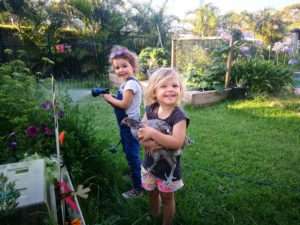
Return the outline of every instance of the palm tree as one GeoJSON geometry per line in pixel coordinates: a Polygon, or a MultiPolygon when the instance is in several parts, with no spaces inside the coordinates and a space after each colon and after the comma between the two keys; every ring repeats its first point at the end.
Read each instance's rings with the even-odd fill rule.
{"type": "Polygon", "coordinates": [[[217,30],[218,18],[217,13],[218,15],[217,8],[215,7],[211,4],[207,4],[197,9],[193,12],[192,13],[195,17],[194,19],[190,20],[190,21],[193,26],[193,32],[203,37],[204,36],[211,36],[216,34],[217,30]]]}
{"type": "Polygon", "coordinates": [[[176,20],[178,20],[178,18],[174,16],[167,16],[165,13],[166,7],[168,3],[168,0],[164,0],[164,1],[160,8],[156,11],[152,6],[152,0],[146,3],[137,3],[130,1],[129,2],[131,6],[131,18],[129,19],[129,23],[128,30],[133,38],[137,41],[143,39],[144,43],[142,43],[143,49],[145,46],[162,47],[170,46],[170,35],[171,23],[176,20]]]}

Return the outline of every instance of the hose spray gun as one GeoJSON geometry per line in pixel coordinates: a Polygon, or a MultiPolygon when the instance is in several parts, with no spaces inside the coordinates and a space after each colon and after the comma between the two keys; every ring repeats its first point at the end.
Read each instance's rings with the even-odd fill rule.
{"type": "Polygon", "coordinates": [[[91,91],[92,96],[95,97],[96,97],[102,94],[108,94],[109,92],[109,88],[105,88],[97,87],[95,89],[94,87],[91,91]]]}

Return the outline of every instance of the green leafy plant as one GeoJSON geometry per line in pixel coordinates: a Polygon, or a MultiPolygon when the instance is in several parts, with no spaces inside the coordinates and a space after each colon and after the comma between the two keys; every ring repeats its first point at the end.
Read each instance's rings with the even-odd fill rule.
{"type": "Polygon", "coordinates": [[[16,189],[15,184],[15,182],[9,182],[7,177],[5,176],[1,172],[0,177],[0,218],[8,215],[12,214],[15,209],[17,206],[17,199],[20,195],[20,192],[16,189]]]}
{"type": "Polygon", "coordinates": [[[186,84],[189,89],[201,89],[203,90],[209,88],[209,84],[205,81],[204,70],[203,68],[196,68],[198,67],[191,65],[193,64],[189,64],[185,73],[184,74],[186,78],[186,84]]]}
{"type": "Polygon", "coordinates": [[[141,51],[139,55],[140,71],[147,76],[154,70],[162,66],[166,66],[168,62],[167,59],[168,58],[167,53],[163,48],[155,48],[147,47],[141,51]]]}
{"type": "Polygon", "coordinates": [[[180,42],[178,45],[176,52],[176,68],[177,68],[183,73],[187,72],[188,68],[189,66],[190,68],[190,64],[197,68],[202,67],[208,64],[211,60],[211,55],[208,53],[210,49],[201,42],[199,44],[200,46],[194,44],[188,44],[184,45],[180,42]]]}
{"type": "Polygon", "coordinates": [[[214,51],[210,56],[210,60],[205,61],[200,64],[187,64],[185,73],[184,74],[188,88],[192,89],[207,90],[212,90],[214,89],[219,91],[223,91],[224,89],[224,75],[226,71],[225,63],[224,62],[223,58],[214,51]]]}
{"type": "MultiPolygon", "coordinates": [[[[45,101],[48,93],[41,83],[47,83],[47,81],[43,81],[37,82],[35,77],[22,60],[15,60],[8,63],[2,64],[0,67],[0,103],[2,106],[0,110],[0,118],[1,122],[0,133],[0,145],[3,151],[0,157],[0,163],[16,161],[23,158],[25,152],[29,154],[36,152],[46,155],[52,153],[54,150],[54,132],[52,106],[52,102],[49,100],[45,101]]],[[[60,110],[58,113],[63,114],[60,110]]]]}
{"type": "Polygon", "coordinates": [[[246,88],[249,89],[250,93],[255,94],[265,93],[266,94],[274,94],[279,93],[287,87],[292,85],[293,80],[292,78],[293,74],[291,70],[287,66],[283,65],[275,65],[271,62],[266,60],[258,59],[250,59],[248,60],[241,60],[237,61],[233,67],[232,72],[232,79],[235,80],[235,83],[243,83],[246,88]]]}

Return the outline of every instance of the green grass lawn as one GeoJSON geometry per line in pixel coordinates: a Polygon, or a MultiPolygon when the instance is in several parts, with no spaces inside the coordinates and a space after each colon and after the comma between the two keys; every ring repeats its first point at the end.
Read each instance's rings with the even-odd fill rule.
{"type": "MultiPolygon", "coordinates": [[[[257,224],[262,225],[300,225],[300,169],[299,165],[300,157],[300,103],[299,99],[291,97],[278,99],[258,99],[232,102],[228,101],[214,106],[203,108],[197,108],[189,106],[185,108],[191,120],[189,135],[195,143],[185,149],[182,158],[185,187],[176,194],[177,206],[177,212],[175,224],[179,225],[222,225],[226,224],[251,225],[257,224]]],[[[95,217],[95,205],[97,201],[91,199],[85,215],[88,224],[141,224],[160,224],[147,219],[148,206],[147,197],[135,200],[125,201],[120,197],[120,193],[130,187],[130,181],[122,176],[127,170],[126,161],[119,146],[119,150],[115,155],[107,151],[115,170],[116,187],[112,187],[110,199],[101,199],[101,208],[95,217]]],[[[113,144],[118,142],[118,131],[112,110],[109,105],[100,100],[89,98],[80,102],[81,113],[89,113],[99,135],[113,144]]]]}

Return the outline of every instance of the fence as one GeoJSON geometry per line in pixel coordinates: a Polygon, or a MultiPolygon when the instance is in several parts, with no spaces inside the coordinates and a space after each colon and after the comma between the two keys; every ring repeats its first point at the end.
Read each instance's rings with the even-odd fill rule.
{"type": "Polygon", "coordinates": [[[202,60],[198,58],[204,55],[203,54],[221,46],[226,42],[220,37],[201,37],[193,35],[180,35],[172,37],[171,64],[172,67],[176,67],[179,71],[183,71],[186,65],[190,63],[195,63],[200,60],[202,60]]]}

